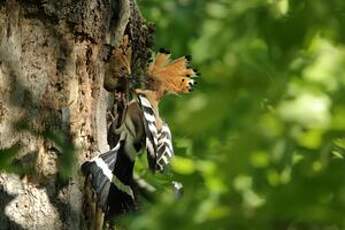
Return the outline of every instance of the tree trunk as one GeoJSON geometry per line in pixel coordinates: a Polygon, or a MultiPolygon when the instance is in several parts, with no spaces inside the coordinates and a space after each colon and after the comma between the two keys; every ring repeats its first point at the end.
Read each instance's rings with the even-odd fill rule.
{"type": "Polygon", "coordinates": [[[105,44],[117,45],[125,32],[129,34],[135,51],[133,64],[137,73],[143,70],[146,61],[149,32],[137,10],[135,2],[128,0],[85,0],[81,1],[61,0],[38,1],[34,0],[8,0],[4,2],[0,0],[0,149],[18,150],[12,163],[24,170],[3,171],[0,175],[0,229],[87,229],[89,224],[83,212],[84,198],[84,179],[79,170],[80,164],[94,155],[96,151],[105,151],[109,149],[107,141],[107,103],[111,94],[102,87],[108,65],[105,59],[109,50],[105,44]],[[76,156],[71,167],[64,165],[73,160],[73,152],[76,156]]]}

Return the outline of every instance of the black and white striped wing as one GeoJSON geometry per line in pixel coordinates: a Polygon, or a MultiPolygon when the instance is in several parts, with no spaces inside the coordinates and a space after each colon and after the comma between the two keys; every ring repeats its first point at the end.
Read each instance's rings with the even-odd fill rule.
{"type": "Polygon", "coordinates": [[[143,95],[138,95],[140,105],[142,109],[143,113],[143,117],[145,129],[146,141],[146,149],[148,154],[147,159],[148,157],[149,168],[150,166],[151,170],[156,170],[156,164],[157,158],[156,154],[158,147],[158,133],[156,125],[156,121],[154,113],[154,111],[151,104],[147,98],[143,95]]]}
{"type": "Polygon", "coordinates": [[[112,179],[113,175],[112,172],[115,166],[115,164],[117,153],[120,147],[120,140],[115,147],[111,150],[105,153],[99,155],[90,160],[85,162],[81,167],[82,171],[86,177],[90,177],[91,184],[93,188],[97,195],[98,202],[102,209],[106,211],[107,200],[112,179]]]}
{"type": "Polygon", "coordinates": [[[82,166],[82,171],[90,180],[93,190],[96,192],[98,204],[107,215],[111,216],[115,214],[119,214],[135,209],[135,198],[131,186],[133,174],[134,163],[125,152],[125,140],[120,140],[112,150],[101,154],[89,161],[85,162],[82,166]]]}
{"type": "Polygon", "coordinates": [[[172,142],[172,137],[171,132],[167,123],[164,123],[158,135],[158,141],[157,160],[157,168],[161,171],[169,164],[170,160],[173,156],[174,154],[172,142]]]}

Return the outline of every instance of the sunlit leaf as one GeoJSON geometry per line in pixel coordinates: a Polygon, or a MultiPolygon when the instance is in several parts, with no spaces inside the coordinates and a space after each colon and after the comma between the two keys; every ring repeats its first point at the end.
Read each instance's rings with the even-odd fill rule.
{"type": "Polygon", "coordinates": [[[336,151],[332,151],[331,153],[333,154],[335,158],[342,159],[344,159],[344,157],[340,152],[336,151]]]}
{"type": "Polygon", "coordinates": [[[252,185],[252,178],[246,175],[240,175],[236,177],[234,181],[234,188],[239,191],[243,191],[251,189],[252,185]]]}
{"type": "Polygon", "coordinates": [[[281,180],[279,173],[275,170],[273,169],[269,169],[266,174],[268,182],[271,186],[276,186],[280,184],[281,180]]]}
{"type": "Polygon", "coordinates": [[[269,158],[267,153],[263,151],[258,151],[251,154],[251,156],[250,161],[251,159],[251,165],[252,163],[253,167],[260,168],[264,168],[268,166],[269,164],[269,158]]]}
{"type": "Polygon", "coordinates": [[[176,172],[180,174],[191,174],[195,172],[196,168],[195,163],[190,159],[177,156],[175,156],[172,162],[172,169],[176,172]]]}

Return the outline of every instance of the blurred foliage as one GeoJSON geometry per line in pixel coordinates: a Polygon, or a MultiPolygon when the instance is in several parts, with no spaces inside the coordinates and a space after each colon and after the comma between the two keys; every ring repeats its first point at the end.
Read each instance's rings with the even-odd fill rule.
{"type": "MultiPolygon", "coordinates": [[[[71,141],[71,139],[67,133],[60,129],[52,129],[38,130],[32,123],[25,119],[14,123],[14,127],[17,132],[26,132],[38,138],[41,138],[50,143],[50,151],[54,151],[58,153],[58,178],[60,183],[67,183],[78,165],[76,163],[76,158],[77,148],[71,141]]],[[[37,151],[27,153],[19,141],[8,148],[0,149],[0,171],[4,171],[21,175],[27,175],[38,176],[35,168],[37,164],[37,151]],[[25,156],[21,153],[26,152],[25,156]]]]}
{"type": "Polygon", "coordinates": [[[21,147],[19,143],[15,143],[14,145],[8,148],[0,149],[0,170],[2,171],[15,172],[16,170],[15,164],[14,166],[13,163],[15,156],[19,151],[21,147]]]}
{"type": "Polygon", "coordinates": [[[65,134],[63,131],[59,130],[53,130],[55,131],[47,130],[49,131],[44,131],[42,136],[46,139],[52,142],[56,149],[59,154],[58,157],[58,166],[59,177],[60,181],[65,183],[74,175],[73,172],[76,167],[78,167],[76,156],[76,152],[77,152],[76,146],[72,143],[69,137],[69,135],[65,134]]]}
{"type": "Polygon", "coordinates": [[[162,116],[167,120],[173,132],[176,157],[172,165],[172,172],[168,176],[148,175],[148,179],[158,184],[165,184],[157,202],[146,205],[142,212],[122,220],[129,229],[333,229],[345,229],[345,67],[345,0],[212,0],[143,0],[138,2],[145,17],[156,24],[156,48],[164,47],[172,50],[175,57],[191,53],[194,64],[202,74],[198,87],[191,95],[181,97],[171,96],[161,105],[162,116]],[[184,196],[177,201],[166,185],[171,177],[184,183],[184,196]]]}

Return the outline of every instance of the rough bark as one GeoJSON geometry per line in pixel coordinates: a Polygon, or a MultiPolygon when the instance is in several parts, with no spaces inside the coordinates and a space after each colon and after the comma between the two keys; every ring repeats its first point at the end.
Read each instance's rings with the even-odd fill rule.
{"type": "Polygon", "coordinates": [[[26,1],[12,0],[0,1],[0,149],[5,149],[17,144],[20,150],[15,157],[16,162],[32,169],[31,173],[26,172],[21,174],[5,172],[0,173],[0,229],[86,229],[88,224],[83,213],[83,195],[84,179],[79,170],[80,164],[91,157],[97,151],[104,151],[108,149],[106,116],[109,93],[102,87],[107,65],[105,61],[106,44],[117,45],[125,31],[131,35],[132,44],[136,47],[134,66],[137,73],[143,70],[148,51],[146,47],[151,40],[144,37],[149,33],[136,9],[135,2],[127,0],[116,1],[104,0],[92,0],[74,1],[70,0],[26,1]],[[61,183],[60,159],[66,152],[51,138],[47,138],[47,133],[63,133],[64,142],[76,145],[76,159],[67,183],[61,183]],[[28,128],[18,129],[17,123],[25,124],[28,128]]]}

